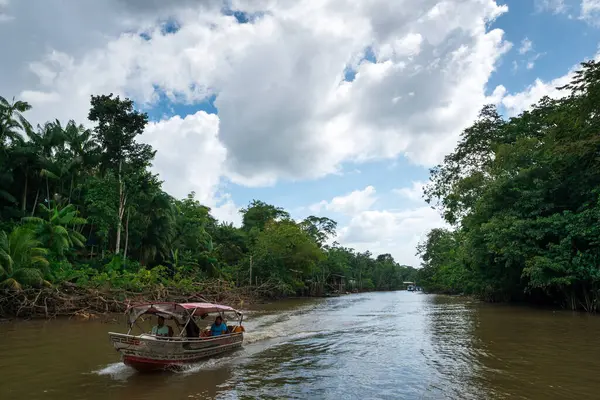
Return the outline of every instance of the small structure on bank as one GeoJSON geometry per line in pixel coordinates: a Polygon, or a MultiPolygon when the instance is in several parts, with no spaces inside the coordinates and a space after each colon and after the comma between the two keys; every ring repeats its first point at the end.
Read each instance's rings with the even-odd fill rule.
{"type": "Polygon", "coordinates": [[[340,293],[344,293],[345,291],[345,276],[337,274],[331,274],[328,280],[327,286],[331,289],[335,294],[335,292],[340,293]]]}

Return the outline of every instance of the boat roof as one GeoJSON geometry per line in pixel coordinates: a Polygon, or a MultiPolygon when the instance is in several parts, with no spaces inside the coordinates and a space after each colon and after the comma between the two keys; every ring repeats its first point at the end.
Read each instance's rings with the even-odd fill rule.
{"type": "Polygon", "coordinates": [[[154,314],[164,316],[168,316],[180,319],[189,316],[201,316],[207,314],[214,313],[233,312],[240,316],[242,313],[229,306],[204,302],[185,303],[167,302],[155,302],[149,303],[132,304],[127,308],[126,313],[129,317],[131,324],[142,315],[147,314],[154,314]]]}

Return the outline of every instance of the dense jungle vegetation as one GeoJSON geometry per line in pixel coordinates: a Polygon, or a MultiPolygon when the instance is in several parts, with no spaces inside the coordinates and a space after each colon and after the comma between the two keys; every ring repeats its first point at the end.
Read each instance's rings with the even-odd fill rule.
{"type": "Polygon", "coordinates": [[[431,170],[431,177],[424,194],[427,201],[439,209],[452,229],[433,229],[417,250],[423,259],[423,267],[419,272],[419,282],[431,291],[474,294],[490,301],[524,301],[560,304],[570,309],[597,310],[600,293],[600,63],[591,61],[583,63],[571,82],[559,89],[565,91],[565,97],[555,100],[545,97],[530,110],[510,119],[503,118],[494,106],[484,107],[478,120],[462,133],[461,139],[452,153],[446,156],[442,164],[431,170]]]}
{"type": "Polygon", "coordinates": [[[339,289],[335,276],[342,275],[346,278],[346,290],[383,290],[400,288],[403,281],[416,279],[416,269],[398,264],[388,253],[374,258],[370,252],[361,253],[327,241],[335,235],[336,222],[327,218],[311,216],[297,224],[283,208],[255,200],[242,210],[243,224],[240,228],[215,220],[209,207],[199,204],[193,192],[183,199],[174,198],[163,190],[159,177],[150,171],[157,150],[139,140],[148,121],[147,115],[137,110],[131,100],[110,95],[92,96],[88,125],[55,120],[33,128],[26,118],[30,105],[25,102],[0,98],[0,285],[6,290],[13,291],[62,285],[143,292],[156,287],[167,287],[183,292],[196,290],[196,283],[209,280],[227,281],[230,287],[262,287],[267,295],[319,295],[339,289]]]}

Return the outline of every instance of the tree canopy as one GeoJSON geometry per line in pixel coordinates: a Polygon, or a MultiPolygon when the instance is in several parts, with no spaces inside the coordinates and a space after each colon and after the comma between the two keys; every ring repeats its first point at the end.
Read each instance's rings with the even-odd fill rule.
{"type": "Polygon", "coordinates": [[[560,88],[566,96],[559,99],[543,98],[529,110],[513,118],[503,119],[494,106],[486,106],[475,123],[464,132],[454,151],[445,158],[442,164],[432,169],[430,182],[425,189],[425,199],[440,210],[452,230],[433,230],[418,250],[424,262],[419,275],[425,286],[437,291],[474,293],[488,300],[524,300],[550,302],[576,309],[597,310],[600,293],[600,136],[600,63],[584,62],[569,84],[560,88]]]}
{"type": "Polygon", "coordinates": [[[255,200],[242,209],[242,224],[241,228],[216,220],[211,214],[211,209],[197,201],[193,192],[183,199],[174,198],[163,190],[161,180],[149,169],[157,150],[139,140],[148,122],[148,116],[136,109],[133,101],[109,94],[91,97],[89,119],[93,124],[92,130],[75,122],[51,121],[35,128],[25,119],[30,104],[0,98],[0,285],[17,288],[69,282],[80,285],[121,287],[130,290],[142,290],[151,284],[181,288],[190,283],[217,278],[242,286],[270,286],[273,295],[296,294],[320,294],[338,289],[333,276],[345,276],[348,290],[398,289],[404,280],[415,280],[415,268],[399,265],[389,254],[374,258],[369,252],[361,253],[330,242],[335,236],[336,222],[325,217],[311,216],[298,223],[282,207],[255,200]]]}

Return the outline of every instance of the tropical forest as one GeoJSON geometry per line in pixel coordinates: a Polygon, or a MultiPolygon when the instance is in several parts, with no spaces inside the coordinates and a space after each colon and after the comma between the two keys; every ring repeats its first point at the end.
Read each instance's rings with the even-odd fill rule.
{"type": "Polygon", "coordinates": [[[294,220],[285,209],[255,199],[242,210],[242,226],[215,220],[209,208],[197,201],[193,192],[181,200],[163,191],[161,179],[151,169],[156,150],[141,140],[149,116],[137,109],[132,101],[110,94],[90,97],[89,121],[51,121],[34,127],[27,119],[28,103],[14,99],[0,98],[0,293],[0,316],[44,316],[69,315],[94,311],[119,311],[134,298],[177,301],[199,299],[236,301],[251,298],[278,298],[286,296],[318,296],[345,291],[389,290],[402,288],[405,281],[415,281],[417,272],[415,268],[398,264],[390,254],[375,255],[344,247],[335,242],[336,222],[326,217],[310,216],[300,221],[294,220]]]}
{"type": "Polygon", "coordinates": [[[574,310],[597,311],[600,291],[600,63],[591,61],[583,63],[568,84],[560,88],[565,96],[555,99],[546,97],[522,114],[508,118],[493,105],[484,106],[477,120],[463,132],[455,150],[433,169],[423,198],[441,213],[448,227],[431,230],[416,249],[423,262],[419,268],[397,264],[391,255],[359,252],[335,242],[336,222],[323,216],[310,216],[298,222],[283,208],[255,199],[243,209],[241,227],[213,218],[210,208],[197,201],[194,192],[180,200],[163,191],[160,177],[151,171],[156,150],[141,140],[148,118],[131,100],[110,94],[90,97],[89,121],[51,121],[34,127],[26,118],[30,105],[23,101],[0,98],[0,284],[2,292],[0,315],[74,313],[80,308],[115,310],[125,300],[137,295],[165,300],[208,296],[212,299],[257,297],[318,296],[345,291],[393,290],[404,288],[406,282],[415,281],[428,292],[471,295],[489,302],[525,302],[556,305],[574,310]],[[72,298],[86,299],[86,304],[76,304],[72,298]]]}
{"type": "Polygon", "coordinates": [[[557,99],[543,98],[529,110],[511,118],[504,118],[494,106],[484,107],[477,121],[464,131],[453,152],[445,157],[444,162],[432,169],[429,183],[423,191],[426,201],[441,212],[449,227],[431,230],[417,249],[424,262],[418,274],[420,283],[430,291],[452,294],[470,294],[491,302],[510,301],[558,306],[573,310],[597,311],[600,298],[600,64],[594,60],[582,64],[569,83],[560,88],[562,97],[557,99]]]}

